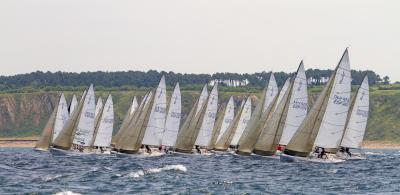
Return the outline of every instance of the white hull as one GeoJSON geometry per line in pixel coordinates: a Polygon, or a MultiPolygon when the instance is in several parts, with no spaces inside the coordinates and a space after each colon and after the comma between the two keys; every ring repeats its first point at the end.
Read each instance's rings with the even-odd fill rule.
{"type": "Polygon", "coordinates": [[[152,153],[148,153],[141,150],[141,151],[137,152],[139,153],[133,154],[122,153],[115,151],[111,151],[112,154],[115,154],[120,157],[131,157],[135,156],[140,157],[156,157],[166,155],[166,153],[162,152],[161,152],[157,150],[152,151],[152,153]]]}
{"type": "Polygon", "coordinates": [[[335,155],[328,155],[328,157],[323,159],[314,157],[315,156],[303,157],[294,156],[283,154],[281,154],[280,157],[280,161],[283,162],[300,162],[305,161],[319,163],[341,163],[345,161],[345,160],[334,157],[333,156],[335,155]]]}
{"type": "Polygon", "coordinates": [[[77,156],[81,156],[95,154],[92,152],[82,152],[71,150],[64,150],[56,148],[50,148],[50,150],[49,150],[51,154],[56,155],[62,155],[77,156]]]}
{"type": "Polygon", "coordinates": [[[351,156],[345,153],[338,152],[336,155],[338,159],[339,158],[345,160],[365,160],[367,159],[365,154],[359,153],[352,153],[351,156]]]}

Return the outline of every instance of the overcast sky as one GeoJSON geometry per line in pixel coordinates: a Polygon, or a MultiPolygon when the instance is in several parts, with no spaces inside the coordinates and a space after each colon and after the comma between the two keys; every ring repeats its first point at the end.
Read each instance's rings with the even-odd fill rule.
{"type": "Polygon", "coordinates": [[[35,71],[68,71],[79,72],[86,71],[147,70],[151,69],[189,73],[235,72],[248,73],[266,71],[277,71],[294,72],[302,58],[306,68],[333,69],[345,48],[349,47],[352,70],[373,70],[382,75],[389,75],[392,81],[400,81],[400,1],[378,0],[374,1],[362,0],[352,1],[346,0],[325,1],[321,0],[284,1],[252,0],[201,0],[197,1],[181,0],[168,1],[162,0],[124,1],[96,0],[0,0],[0,75],[10,75],[35,71]]]}

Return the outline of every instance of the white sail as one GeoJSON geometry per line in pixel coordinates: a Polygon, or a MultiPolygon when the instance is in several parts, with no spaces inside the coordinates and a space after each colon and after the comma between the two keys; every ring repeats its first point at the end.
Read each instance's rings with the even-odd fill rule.
{"type": "Polygon", "coordinates": [[[100,111],[103,106],[103,101],[101,97],[99,97],[96,105],[95,112],[95,116],[97,116],[98,115],[100,111]]]}
{"type": "Polygon", "coordinates": [[[212,135],[213,130],[216,117],[216,115],[218,107],[218,86],[219,85],[215,84],[209,96],[208,100],[205,114],[202,123],[199,133],[196,140],[195,145],[202,146],[204,147],[209,145],[210,141],[211,141],[212,135]]]}
{"type": "Polygon", "coordinates": [[[175,87],[170,100],[168,112],[165,124],[165,131],[163,135],[162,144],[162,145],[169,146],[174,146],[176,142],[177,137],[180,126],[181,118],[181,95],[179,86],[178,82],[175,87]]]}
{"type": "Polygon", "coordinates": [[[282,99],[285,95],[288,89],[289,89],[290,83],[290,78],[291,77],[287,78],[278,96],[276,106],[275,105],[274,110],[275,112],[278,106],[282,100],[282,99]]]}
{"type": "Polygon", "coordinates": [[[161,145],[162,136],[165,129],[166,112],[167,108],[166,107],[167,103],[166,96],[166,85],[165,78],[163,75],[158,86],[156,90],[154,103],[151,110],[148,123],[146,127],[146,128],[142,144],[148,145],[157,146],[161,145]]]}
{"type": "Polygon", "coordinates": [[[265,112],[271,104],[274,99],[278,93],[278,87],[273,73],[272,72],[268,83],[268,87],[266,91],[266,98],[264,103],[263,112],[265,112]]]}
{"type": "Polygon", "coordinates": [[[223,120],[219,134],[217,138],[217,142],[218,142],[229,126],[232,121],[233,121],[234,117],[234,101],[232,96],[231,96],[227,104],[226,110],[225,111],[223,120]]]}
{"type": "Polygon", "coordinates": [[[74,111],[78,104],[78,103],[75,93],[72,98],[69,110],[69,115],[72,115],[73,111],[74,111]]]}
{"type": "Polygon", "coordinates": [[[203,107],[202,106],[205,102],[208,96],[207,84],[206,86],[205,84],[202,90],[200,95],[198,104],[197,106],[196,115],[201,111],[199,110],[203,107]]]}
{"type": "Polygon", "coordinates": [[[337,70],[332,88],[324,115],[322,119],[321,125],[316,139],[314,145],[317,146],[327,148],[337,148],[340,144],[344,129],[347,117],[349,107],[349,103],[351,90],[351,79],[350,64],[349,60],[348,51],[346,50],[340,62],[337,70]]]}
{"type": "Polygon", "coordinates": [[[68,107],[63,93],[62,93],[60,98],[57,110],[56,118],[53,131],[53,136],[52,141],[56,140],[55,139],[61,131],[64,126],[69,118],[68,107]]]}
{"type": "Polygon", "coordinates": [[[138,107],[139,106],[136,96],[135,96],[132,101],[131,107],[130,110],[130,114],[129,112],[130,115],[134,113],[138,107]]]}
{"type": "Polygon", "coordinates": [[[97,134],[93,145],[95,146],[102,147],[109,147],[111,143],[113,129],[114,119],[113,101],[111,95],[109,95],[105,103],[104,107],[103,112],[100,119],[100,123],[98,127],[97,134]]]}
{"type": "Polygon", "coordinates": [[[247,124],[251,117],[251,105],[252,107],[251,99],[252,98],[248,97],[244,105],[244,107],[242,113],[240,117],[240,121],[239,122],[237,128],[233,137],[230,145],[238,145],[239,140],[243,133],[247,125],[247,124]]]}
{"type": "Polygon", "coordinates": [[[361,148],[361,146],[366,129],[369,112],[369,90],[368,77],[365,77],[356,95],[352,111],[351,111],[343,139],[342,140],[341,147],[356,148],[361,148]]]}
{"type": "Polygon", "coordinates": [[[75,144],[83,146],[89,146],[92,142],[93,135],[94,131],[95,109],[95,98],[93,86],[91,84],[84,100],[84,104],[81,112],[80,117],[73,141],[73,144],[75,144]]]}
{"type": "Polygon", "coordinates": [[[82,102],[84,97],[86,96],[87,90],[84,90],[84,91],[79,101],[80,102],[82,102]]]}
{"type": "Polygon", "coordinates": [[[283,129],[282,135],[279,144],[283,145],[287,145],[293,136],[296,131],[299,127],[307,114],[308,105],[307,82],[303,62],[301,62],[299,67],[294,82],[293,80],[292,93],[289,102],[289,108],[288,106],[287,117],[283,129]]]}

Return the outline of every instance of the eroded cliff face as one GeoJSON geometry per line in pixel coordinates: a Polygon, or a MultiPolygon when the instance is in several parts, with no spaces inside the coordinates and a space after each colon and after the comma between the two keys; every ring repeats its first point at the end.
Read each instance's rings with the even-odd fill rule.
{"type": "Polygon", "coordinates": [[[46,119],[52,111],[57,100],[57,93],[21,93],[17,94],[0,94],[0,136],[6,136],[21,135],[28,136],[37,134],[37,130],[43,128],[46,119]]]}

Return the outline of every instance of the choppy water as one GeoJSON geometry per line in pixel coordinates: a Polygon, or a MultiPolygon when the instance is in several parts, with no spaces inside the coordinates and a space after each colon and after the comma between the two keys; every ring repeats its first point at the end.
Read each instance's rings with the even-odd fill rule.
{"type": "Polygon", "coordinates": [[[85,156],[54,156],[49,153],[41,153],[28,149],[13,149],[0,149],[0,194],[20,194],[24,193],[43,194],[49,194],[66,191],[84,194],[168,194],[172,193],[195,194],[241,194],[245,193],[254,194],[266,193],[273,194],[290,194],[294,193],[317,194],[325,193],[329,194],[400,193],[400,152],[392,150],[375,150],[369,152],[368,160],[360,161],[350,161],[340,164],[294,163],[282,163],[278,161],[255,156],[247,157],[220,154],[208,156],[192,155],[174,155],[158,157],[147,157],[85,156]]]}

